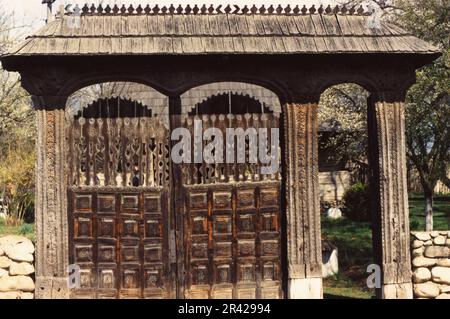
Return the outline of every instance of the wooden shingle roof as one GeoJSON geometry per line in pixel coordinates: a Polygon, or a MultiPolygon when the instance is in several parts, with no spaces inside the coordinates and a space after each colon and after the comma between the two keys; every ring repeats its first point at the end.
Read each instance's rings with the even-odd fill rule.
{"type": "Polygon", "coordinates": [[[308,9],[296,7],[276,8],[233,8],[179,7],[128,7],[91,7],[85,6],[66,13],[48,24],[11,51],[9,55],[22,56],[56,55],[61,56],[84,55],[186,55],[213,54],[291,54],[364,53],[401,53],[436,54],[439,49],[415,37],[408,32],[392,24],[383,21],[373,28],[373,16],[366,14],[359,9],[313,7],[308,9]]]}

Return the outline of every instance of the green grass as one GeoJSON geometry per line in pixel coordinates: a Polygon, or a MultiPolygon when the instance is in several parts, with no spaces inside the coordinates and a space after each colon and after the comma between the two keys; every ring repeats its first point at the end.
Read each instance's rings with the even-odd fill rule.
{"type": "Polygon", "coordinates": [[[360,283],[355,281],[351,279],[347,276],[341,273],[331,277],[324,278],[324,299],[346,299],[350,298],[365,299],[370,299],[375,297],[373,291],[368,289],[364,287],[360,287],[360,283]]]}
{"type": "MultiPolygon", "coordinates": [[[[450,195],[438,195],[434,197],[433,210],[433,218],[434,230],[450,230],[450,195]]],[[[425,206],[425,202],[422,194],[411,194],[409,199],[410,213],[410,229],[416,231],[425,230],[425,216],[424,212],[425,206]]]]}
{"type": "MultiPolygon", "coordinates": [[[[368,289],[366,285],[366,279],[368,274],[366,274],[367,265],[373,263],[372,242],[372,233],[370,223],[358,222],[354,222],[344,218],[337,220],[322,218],[322,237],[329,240],[338,247],[338,253],[340,273],[337,276],[324,279],[324,291],[325,297],[332,298],[370,298],[374,296],[374,290],[368,289]]],[[[450,230],[450,195],[445,196],[437,196],[434,201],[434,229],[439,230],[450,230]]],[[[420,194],[412,194],[409,199],[410,215],[410,229],[416,231],[425,229],[424,200],[420,194]]]]}
{"type": "Polygon", "coordinates": [[[35,240],[34,224],[29,224],[25,223],[19,226],[6,226],[3,219],[0,219],[0,237],[7,235],[11,235],[11,234],[24,236],[25,237],[33,241],[35,240]]]}
{"type": "Polygon", "coordinates": [[[324,294],[336,297],[367,298],[371,298],[374,294],[374,290],[369,290],[366,285],[366,275],[365,271],[368,265],[373,263],[372,255],[372,236],[370,223],[358,222],[354,222],[344,218],[336,220],[322,218],[322,238],[329,240],[338,247],[339,268],[341,272],[336,276],[324,279],[324,294]]]}

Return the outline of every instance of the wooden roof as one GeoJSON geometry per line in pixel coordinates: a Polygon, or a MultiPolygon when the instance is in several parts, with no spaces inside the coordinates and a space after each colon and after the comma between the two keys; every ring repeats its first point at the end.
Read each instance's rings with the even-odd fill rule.
{"type": "Polygon", "coordinates": [[[189,55],[212,54],[290,54],[383,53],[399,53],[436,54],[439,49],[415,37],[408,32],[390,23],[382,22],[377,29],[371,27],[372,16],[366,14],[360,9],[312,7],[308,9],[296,7],[260,8],[239,8],[203,7],[144,7],[91,7],[85,6],[65,13],[45,26],[10,52],[10,56],[26,56],[119,55],[189,55]]]}

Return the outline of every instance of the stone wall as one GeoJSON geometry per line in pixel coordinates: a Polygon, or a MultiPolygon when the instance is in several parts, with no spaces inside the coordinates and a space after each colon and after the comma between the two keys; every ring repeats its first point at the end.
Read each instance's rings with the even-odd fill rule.
{"type": "Polygon", "coordinates": [[[0,299],[33,299],[35,286],[34,281],[34,274],[35,270],[33,265],[34,259],[34,251],[35,249],[33,244],[29,239],[19,236],[11,235],[0,238],[0,299]]]}
{"type": "Polygon", "coordinates": [[[430,232],[412,232],[412,246],[411,250],[412,254],[413,290],[415,298],[440,299],[450,299],[450,231],[434,231],[430,232]]]}

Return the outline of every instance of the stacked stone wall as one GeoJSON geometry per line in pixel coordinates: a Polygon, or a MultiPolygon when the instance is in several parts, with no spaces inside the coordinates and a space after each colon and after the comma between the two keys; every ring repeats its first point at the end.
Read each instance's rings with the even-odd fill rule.
{"type": "Polygon", "coordinates": [[[34,265],[34,254],[35,248],[33,243],[28,238],[12,235],[11,236],[0,237],[0,299],[33,299],[35,287],[34,280],[34,274],[35,270],[34,265]]]}
{"type": "Polygon", "coordinates": [[[413,290],[415,298],[438,299],[450,299],[450,231],[433,231],[431,232],[413,232],[411,237],[412,241],[411,247],[413,279],[413,290]]]}

